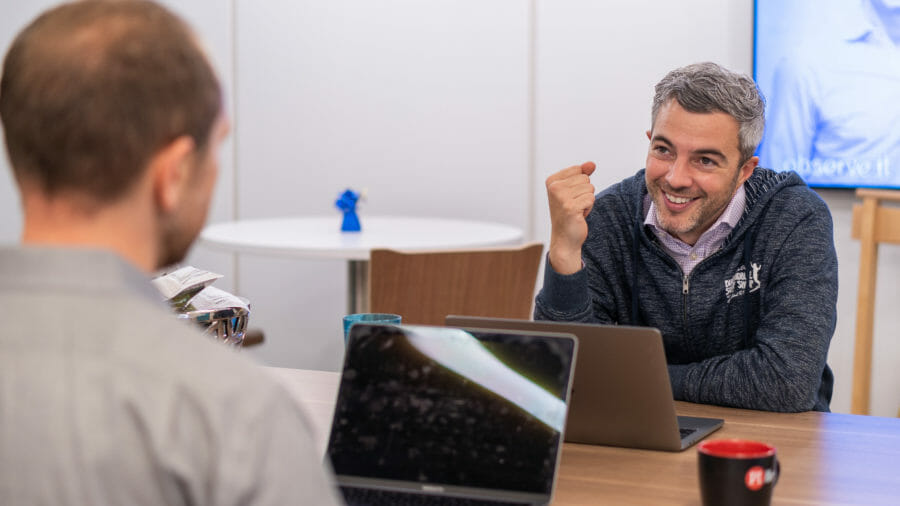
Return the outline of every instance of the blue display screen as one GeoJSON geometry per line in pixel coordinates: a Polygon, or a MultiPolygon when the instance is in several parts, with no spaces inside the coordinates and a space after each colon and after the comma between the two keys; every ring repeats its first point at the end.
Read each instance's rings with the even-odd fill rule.
{"type": "Polygon", "coordinates": [[[900,0],[756,0],[754,59],[754,76],[766,100],[766,132],[758,152],[760,165],[778,170],[795,170],[812,186],[900,188],[900,0]]]}

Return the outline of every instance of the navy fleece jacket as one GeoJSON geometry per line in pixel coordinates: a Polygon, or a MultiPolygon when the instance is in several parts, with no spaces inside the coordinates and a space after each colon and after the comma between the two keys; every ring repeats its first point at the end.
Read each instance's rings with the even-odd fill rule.
{"type": "Polygon", "coordinates": [[[571,275],[560,275],[547,262],[544,284],[536,299],[535,319],[655,326],[662,332],[674,397],[678,400],[773,411],[829,410],[834,378],[825,360],[835,327],[838,276],[831,215],[825,203],[794,173],[757,168],[744,185],[747,199],[745,213],[720,250],[700,262],[687,277],[643,223],[643,199],[647,192],[643,170],[598,194],[587,220],[589,233],[581,252],[586,267],[571,275]]]}

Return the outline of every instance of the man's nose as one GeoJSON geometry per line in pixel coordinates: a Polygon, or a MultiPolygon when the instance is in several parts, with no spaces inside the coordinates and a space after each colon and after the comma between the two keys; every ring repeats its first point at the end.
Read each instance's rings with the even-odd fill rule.
{"type": "Polygon", "coordinates": [[[690,175],[690,169],[688,165],[687,160],[682,157],[678,157],[671,163],[666,177],[666,181],[671,188],[686,188],[691,186],[692,182],[690,175]]]}

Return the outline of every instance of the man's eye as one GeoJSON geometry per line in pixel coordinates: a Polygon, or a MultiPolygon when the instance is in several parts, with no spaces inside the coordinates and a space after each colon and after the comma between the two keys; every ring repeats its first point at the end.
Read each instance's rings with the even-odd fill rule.
{"type": "Polygon", "coordinates": [[[708,157],[701,157],[700,160],[701,165],[705,167],[711,167],[717,165],[715,161],[715,160],[712,159],[708,157]]]}
{"type": "Polygon", "coordinates": [[[669,149],[667,147],[663,146],[657,146],[653,149],[659,154],[665,154],[669,153],[669,149]]]}

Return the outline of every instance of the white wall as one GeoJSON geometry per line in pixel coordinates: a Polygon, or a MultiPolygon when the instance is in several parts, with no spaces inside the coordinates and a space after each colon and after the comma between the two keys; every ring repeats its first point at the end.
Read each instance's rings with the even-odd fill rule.
{"type": "MultiPolygon", "coordinates": [[[[529,212],[527,166],[528,102],[527,3],[516,0],[365,1],[353,0],[258,2],[237,0],[237,66],[238,210],[243,218],[305,214],[334,216],[336,229],[341,221],[333,202],[343,188],[369,189],[359,212],[364,227],[366,215],[401,214],[484,219],[526,227],[529,212]]],[[[342,355],[341,318],[345,311],[346,268],[342,262],[288,260],[247,255],[240,260],[240,289],[254,304],[251,320],[265,328],[268,343],[257,354],[272,364],[338,369],[342,355]]]]}
{"type": "MultiPolygon", "coordinates": [[[[296,214],[335,215],[333,200],[344,187],[369,188],[360,216],[396,213],[494,220],[522,227],[530,238],[547,242],[550,231],[542,180],[554,170],[590,159],[599,163],[593,182],[600,189],[634,173],[644,162],[652,85],[673,66],[709,59],[749,73],[752,67],[752,0],[682,0],[676,7],[664,0],[518,0],[368,1],[358,0],[249,1],[190,0],[170,3],[193,23],[209,47],[230,96],[235,130],[223,158],[223,169],[210,221],[296,214]]],[[[197,247],[189,262],[227,275],[217,285],[249,297],[253,304],[252,322],[266,330],[267,344],[252,353],[269,364],[336,369],[341,356],[340,317],[344,313],[346,277],[342,262],[293,260],[255,255],[234,256],[197,247]]],[[[833,410],[848,411],[859,244],[849,238],[852,192],[821,191],[833,214],[840,267],[839,320],[829,359],[837,377],[833,410]]],[[[900,404],[900,345],[894,338],[900,317],[892,308],[900,272],[900,248],[882,248],[877,312],[873,413],[892,417],[900,404]]],[[[0,43],[5,48],[18,28],[50,1],[31,0],[0,5],[0,43]]],[[[0,175],[0,242],[17,241],[20,215],[10,178],[0,175]]]]}

